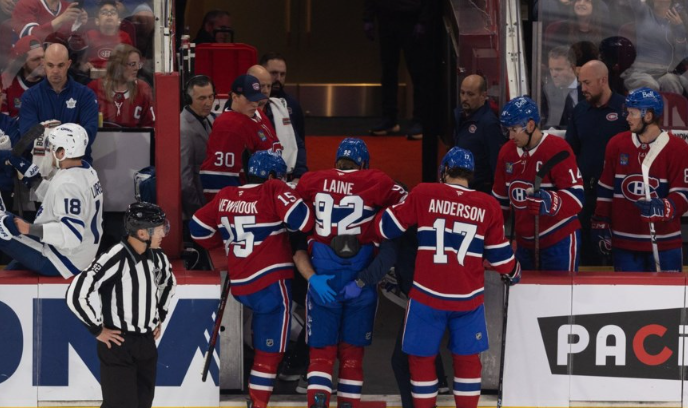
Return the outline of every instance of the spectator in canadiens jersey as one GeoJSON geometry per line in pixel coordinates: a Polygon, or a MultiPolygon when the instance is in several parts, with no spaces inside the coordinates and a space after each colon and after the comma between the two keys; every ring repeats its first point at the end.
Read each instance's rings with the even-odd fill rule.
{"type": "Polygon", "coordinates": [[[88,138],[85,129],[77,124],[63,124],[51,130],[49,136],[49,158],[57,171],[51,180],[41,180],[38,167],[27,160],[16,156],[10,156],[9,161],[23,176],[25,183],[39,183],[36,192],[42,205],[37,212],[35,222],[31,224],[6,211],[0,217],[0,250],[15,259],[4,269],[9,270],[31,270],[45,276],[61,276],[66,279],[78,274],[89,265],[95,256],[102,236],[102,215],[103,193],[97,173],[84,159],[88,138]]]}
{"type": "Polygon", "coordinates": [[[191,236],[200,244],[208,249],[224,245],[227,249],[229,277],[233,296],[253,312],[252,328],[255,356],[248,387],[252,408],[266,408],[274,385],[278,366],[285,352],[290,332],[291,286],[294,270],[294,265],[287,231],[309,231],[313,225],[313,217],[309,207],[283,180],[286,175],[286,164],[278,154],[260,150],[250,157],[248,165],[248,185],[223,188],[213,200],[196,212],[190,224],[191,236]]]}
{"type": "Polygon", "coordinates": [[[100,2],[95,20],[96,29],[87,31],[86,36],[88,47],[86,58],[88,66],[83,70],[90,70],[90,68],[95,68],[102,69],[106,67],[109,58],[115,47],[119,44],[124,44],[133,45],[130,35],[120,29],[120,19],[116,1],[112,0],[104,0],[100,2]]]}
{"type": "Polygon", "coordinates": [[[360,274],[372,261],[377,240],[372,222],[376,211],[405,200],[406,191],[380,170],[368,169],[370,160],[367,147],[361,139],[345,138],[337,149],[334,169],[305,173],[295,189],[315,213],[316,221],[314,232],[310,235],[308,250],[298,249],[295,253],[296,265],[302,275],[309,283],[307,298],[308,322],[307,342],[310,348],[310,364],[308,370],[308,406],[313,406],[317,393],[322,393],[327,406],[332,390],[332,373],[335,360],[339,357],[339,379],[338,404],[349,403],[355,408],[359,407],[363,383],[363,361],[364,347],[371,344],[373,324],[377,302],[376,278],[369,280],[360,274]]]}
{"type": "Polygon", "coordinates": [[[484,291],[484,276],[483,257],[510,285],[520,281],[521,268],[504,234],[504,222],[500,206],[492,196],[468,188],[475,166],[472,153],[454,146],[445,156],[440,166],[440,183],[423,183],[413,189],[406,200],[378,214],[375,219],[376,232],[384,239],[400,237],[407,228],[417,225],[419,245],[409,303],[407,308],[402,348],[409,356],[413,402],[415,408],[435,408],[438,389],[435,361],[445,330],[450,329],[449,348],[452,354],[454,373],[453,389],[456,407],[464,408],[477,407],[480,394],[481,366],[479,353],[488,349],[488,340],[483,301],[484,291]]]}
{"type": "Polygon", "coordinates": [[[10,62],[8,66],[2,74],[2,87],[6,96],[5,102],[2,106],[2,112],[6,113],[12,117],[18,117],[21,106],[21,98],[24,92],[28,89],[39,83],[45,76],[44,57],[44,51],[41,43],[37,37],[30,35],[22,38],[16,43],[10,54],[10,62]]]}
{"type": "Polygon", "coordinates": [[[580,224],[577,215],[581,210],[584,199],[582,179],[569,145],[561,138],[542,132],[538,127],[540,116],[535,102],[525,95],[513,99],[504,106],[499,120],[509,133],[509,141],[500,149],[492,194],[498,199],[507,219],[511,209],[515,218],[515,234],[518,246],[516,256],[524,269],[535,269],[535,217],[539,217],[540,266],[544,270],[577,271],[578,266],[580,239],[580,224]],[[537,170],[563,149],[569,152],[569,157],[555,166],[543,177],[540,191],[533,193],[533,185],[537,170]]]}
{"type": "Polygon", "coordinates": [[[245,154],[250,154],[262,150],[282,150],[275,132],[269,121],[256,114],[260,102],[268,98],[261,92],[259,79],[251,75],[245,74],[236,78],[232,84],[231,99],[231,108],[222,113],[215,121],[209,138],[206,157],[201,167],[200,175],[207,201],[211,201],[216,193],[226,186],[237,186],[245,184],[246,180],[243,167],[245,154]]]}
{"type": "Polygon", "coordinates": [[[86,131],[88,136],[87,140],[88,144],[83,158],[88,162],[92,162],[91,153],[91,147],[96,137],[98,126],[98,102],[94,93],[85,86],[74,81],[67,73],[71,64],[67,49],[63,44],[53,43],[45,50],[45,60],[46,78],[37,85],[25,91],[21,101],[21,111],[19,123],[21,134],[25,134],[32,126],[45,121],[57,120],[63,123],[79,123],[86,131]]]}
{"type": "Polygon", "coordinates": [[[661,94],[649,88],[642,88],[630,93],[625,100],[627,115],[626,120],[631,129],[613,137],[606,146],[604,166],[598,185],[597,204],[592,222],[593,241],[597,243],[600,251],[607,254],[612,252],[615,271],[656,271],[652,249],[650,226],[655,227],[661,271],[682,271],[681,215],[688,211],[688,147],[683,140],[660,128],[664,105],[661,94]],[[648,185],[643,181],[642,167],[648,167],[648,185]],[[648,189],[650,199],[646,196],[648,189]]]}
{"type": "Polygon", "coordinates": [[[100,380],[104,407],[130,407],[151,408],[154,396],[157,365],[157,353],[155,341],[160,338],[162,324],[165,320],[176,285],[170,262],[160,247],[161,241],[169,229],[169,224],[163,211],[155,204],[142,202],[131,204],[125,213],[124,220],[127,237],[94,260],[87,269],[73,280],[66,293],[66,302],[71,310],[97,340],[97,351],[100,364],[100,380]]]}
{"type": "Polygon", "coordinates": [[[88,87],[96,94],[103,117],[104,126],[137,128],[154,126],[155,116],[153,109],[152,93],[151,88],[145,81],[138,79],[138,71],[142,68],[141,55],[139,50],[127,44],[119,44],[114,49],[109,58],[105,77],[89,83],[88,87]]]}
{"type": "Polygon", "coordinates": [[[68,35],[87,22],[88,17],[87,12],[80,8],[78,2],[70,2],[63,0],[19,0],[12,11],[12,27],[15,33],[21,37],[28,35],[33,35],[37,37],[42,41],[48,35],[54,32],[59,31],[68,35]]]}

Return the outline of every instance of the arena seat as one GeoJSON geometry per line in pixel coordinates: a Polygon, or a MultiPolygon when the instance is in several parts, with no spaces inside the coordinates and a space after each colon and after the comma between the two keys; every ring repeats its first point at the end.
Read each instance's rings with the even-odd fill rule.
{"type": "Polygon", "coordinates": [[[229,94],[231,91],[231,85],[235,78],[240,75],[245,73],[251,66],[257,64],[257,49],[251,45],[232,43],[228,44],[209,43],[207,44],[197,44],[195,51],[195,74],[198,75],[202,74],[210,77],[214,80],[216,94],[229,94]]]}

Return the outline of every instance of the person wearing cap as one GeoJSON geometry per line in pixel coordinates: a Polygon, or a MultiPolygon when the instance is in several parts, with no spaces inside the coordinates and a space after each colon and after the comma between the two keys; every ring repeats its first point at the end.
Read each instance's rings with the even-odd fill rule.
{"type": "Polygon", "coordinates": [[[5,102],[2,106],[1,111],[12,117],[18,117],[21,106],[21,98],[25,91],[37,84],[45,77],[44,56],[44,52],[40,40],[35,36],[30,35],[20,39],[15,45],[11,52],[10,57],[11,62],[6,70],[2,73],[2,87],[6,96],[5,102]]]}
{"type": "Polygon", "coordinates": [[[260,102],[268,98],[261,92],[259,79],[251,75],[245,74],[234,79],[231,91],[231,109],[224,112],[215,121],[208,142],[206,157],[201,167],[200,175],[204,193],[209,203],[219,190],[227,186],[238,186],[247,183],[243,165],[245,152],[252,153],[262,150],[281,151],[281,146],[269,121],[261,119],[256,113],[260,102]]]}
{"type": "Polygon", "coordinates": [[[70,2],[63,0],[19,0],[13,10],[12,15],[12,27],[14,31],[20,38],[29,35],[34,35],[42,41],[48,35],[53,32],[60,31],[68,34],[74,31],[87,22],[88,18],[86,11],[79,7],[78,2],[70,2]]]}

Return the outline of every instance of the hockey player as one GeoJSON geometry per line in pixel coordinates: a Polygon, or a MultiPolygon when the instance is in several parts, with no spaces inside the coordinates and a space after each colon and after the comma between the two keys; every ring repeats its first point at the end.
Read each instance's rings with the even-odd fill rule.
{"type": "Polygon", "coordinates": [[[577,271],[580,234],[580,225],[577,215],[581,210],[584,199],[582,179],[570,147],[563,139],[542,132],[538,127],[540,118],[537,106],[528,96],[521,96],[513,99],[504,106],[500,119],[501,124],[508,130],[509,140],[500,150],[492,194],[498,199],[507,219],[510,209],[514,209],[515,223],[515,234],[518,246],[516,256],[524,269],[534,269],[536,255],[534,249],[535,217],[539,217],[540,266],[543,270],[577,271]],[[563,150],[569,151],[569,157],[557,165],[543,178],[540,191],[533,193],[533,184],[537,171],[553,156],[563,150]]]}
{"type": "MultiPolygon", "coordinates": [[[[102,214],[103,192],[96,171],[83,159],[88,141],[88,137],[84,128],[77,124],[64,124],[52,129],[48,137],[49,153],[52,157],[52,164],[58,170],[50,181],[43,180],[37,188],[37,193],[42,204],[38,211],[34,223],[30,224],[8,212],[3,213],[0,219],[0,249],[14,259],[5,270],[29,269],[47,276],[61,276],[68,278],[79,273],[88,266],[95,257],[102,235],[102,214]]],[[[39,177],[38,167],[21,158],[11,157],[10,161],[25,178],[39,177]]]]}
{"type": "Polygon", "coordinates": [[[604,168],[598,184],[597,204],[591,227],[593,238],[602,253],[607,255],[613,248],[613,263],[616,271],[656,271],[648,222],[655,224],[661,271],[682,271],[681,215],[688,210],[688,147],[686,142],[659,128],[664,107],[662,96],[657,92],[648,88],[641,88],[627,95],[625,103],[630,131],[620,133],[612,138],[606,147],[604,168]],[[649,187],[643,181],[642,166],[649,166],[649,187]],[[650,190],[651,199],[646,201],[645,188],[650,190]]]}
{"type": "Polygon", "coordinates": [[[295,256],[297,267],[309,284],[307,299],[307,342],[310,348],[310,362],[308,370],[308,406],[314,406],[316,393],[324,393],[326,406],[332,391],[332,371],[336,358],[340,359],[338,405],[349,403],[355,408],[359,407],[363,382],[362,362],[364,346],[371,344],[373,323],[377,302],[376,285],[366,285],[357,274],[372,261],[376,238],[372,221],[378,210],[403,201],[407,193],[382,171],[369,169],[369,155],[366,144],[361,139],[347,138],[342,141],[337,151],[334,169],[305,173],[297,185],[296,191],[315,212],[315,228],[309,239],[310,260],[305,250],[297,250],[295,256]]]}
{"type": "Polygon", "coordinates": [[[474,158],[469,151],[454,146],[443,158],[439,171],[440,183],[423,183],[414,188],[405,201],[390,208],[376,216],[375,225],[380,236],[387,239],[399,237],[407,228],[417,225],[419,245],[409,303],[407,307],[402,349],[409,357],[414,408],[431,408],[435,406],[438,387],[435,360],[445,330],[450,329],[449,347],[453,355],[454,377],[453,388],[456,408],[477,408],[480,393],[481,367],[479,353],[488,349],[488,341],[483,302],[484,290],[484,276],[483,257],[512,285],[520,280],[521,269],[504,234],[504,220],[498,203],[490,195],[467,188],[474,172],[474,158]]]}
{"type": "Polygon", "coordinates": [[[279,151],[281,148],[275,132],[268,120],[256,114],[259,102],[268,98],[261,93],[259,80],[251,75],[246,74],[236,78],[232,85],[231,100],[231,110],[227,110],[215,120],[208,142],[206,158],[201,167],[200,175],[204,193],[208,202],[225,186],[238,186],[246,183],[246,178],[243,167],[243,156],[245,152],[251,153],[262,150],[279,151]]]}
{"type": "Polygon", "coordinates": [[[250,184],[239,187],[226,187],[217,194],[214,199],[196,212],[189,225],[192,237],[201,245],[209,249],[224,244],[228,255],[228,268],[232,295],[253,312],[252,328],[255,356],[248,387],[253,408],[265,408],[272,393],[278,366],[286,349],[290,332],[291,284],[294,268],[287,230],[307,232],[313,225],[313,217],[309,208],[303,201],[283,180],[286,175],[286,164],[279,155],[261,150],[250,157],[248,171],[250,184]]]}

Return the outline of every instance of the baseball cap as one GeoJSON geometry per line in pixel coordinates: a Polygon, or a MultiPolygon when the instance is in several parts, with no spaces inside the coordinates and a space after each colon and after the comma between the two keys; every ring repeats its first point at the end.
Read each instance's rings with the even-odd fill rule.
{"type": "Polygon", "coordinates": [[[12,59],[22,56],[26,54],[33,49],[41,47],[42,43],[37,36],[30,35],[20,38],[12,49],[9,57],[12,59]]]}
{"type": "Polygon", "coordinates": [[[240,95],[244,95],[247,99],[253,102],[258,102],[262,100],[269,98],[262,94],[259,81],[256,77],[248,74],[243,74],[235,79],[232,85],[232,92],[240,95]]]}

